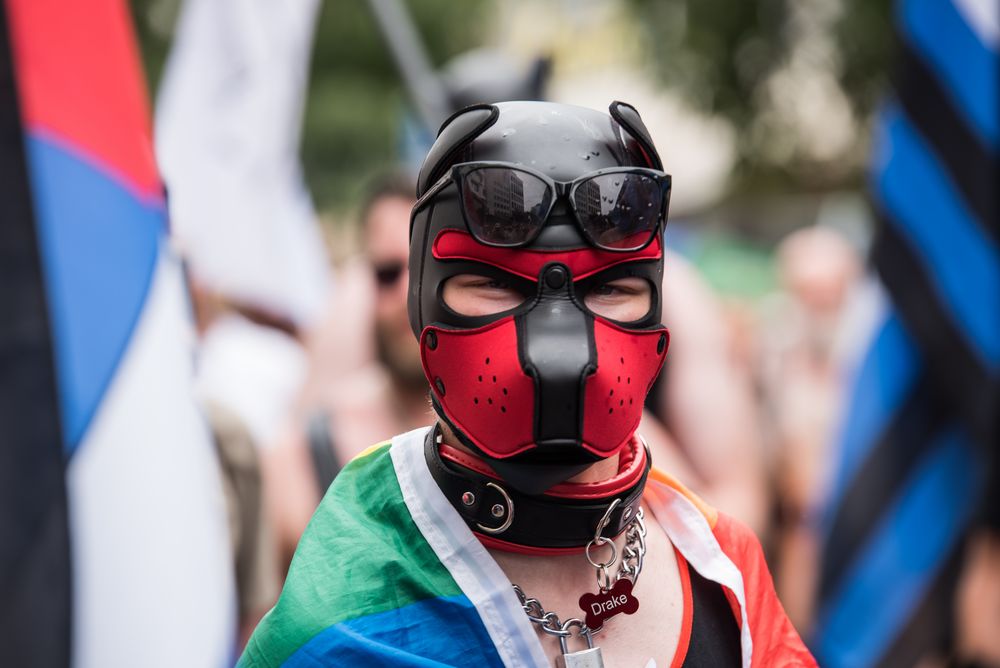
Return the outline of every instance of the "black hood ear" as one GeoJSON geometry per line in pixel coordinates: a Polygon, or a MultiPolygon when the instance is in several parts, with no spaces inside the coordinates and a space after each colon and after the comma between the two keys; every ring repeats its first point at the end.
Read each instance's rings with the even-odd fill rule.
{"type": "Polygon", "coordinates": [[[418,176],[416,197],[420,197],[435,183],[456,160],[457,156],[468,147],[472,140],[496,123],[499,116],[499,109],[493,104],[477,104],[461,109],[445,120],[438,132],[438,136],[423,162],[418,176]]]}
{"type": "Polygon", "coordinates": [[[650,135],[639,114],[635,108],[627,103],[619,101],[613,101],[609,107],[609,113],[638,143],[651,167],[663,171],[662,162],[655,148],[650,135]]]}

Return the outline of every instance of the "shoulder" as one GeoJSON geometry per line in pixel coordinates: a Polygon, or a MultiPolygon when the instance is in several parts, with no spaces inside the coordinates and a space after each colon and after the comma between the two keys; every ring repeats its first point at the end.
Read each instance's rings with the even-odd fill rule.
{"type": "Polygon", "coordinates": [[[692,504],[698,512],[708,523],[710,527],[714,529],[718,521],[719,513],[716,509],[688,488],[675,477],[655,467],[650,470],[649,478],[659,485],[647,485],[646,494],[663,501],[662,495],[659,488],[667,488],[679,494],[692,504]]]}
{"type": "Polygon", "coordinates": [[[722,513],[688,488],[676,478],[654,467],[650,473],[650,478],[659,485],[647,486],[647,494],[662,500],[662,489],[667,488],[684,498],[708,524],[713,536],[723,551],[742,570],[744,564],[750,567],[767,569],[759,539],[749,526],[729,515],[722,513]]]}
{"type": "MultiPolygon", "coordinates": [[[[679,505],[695,510],[682,511],[675,505],[676,512],[681,516],[685,511],[690,515],[696,513],[705,520],[718,547],[740,572],[747,615],[753,647],[753,661],[754,665],[815,666],[815,662],[788,618],[777,596],[762,547],[755,533],[744,523],[715,509],[671,476],[655,470],[650,476],[662,487],[669,488],[691,503],[679,505]]],[[[732,591],[726,588],[726,594],[739,619],[739,604],[732,591]]],[[[680,520],[685,523],[693,521],[689,515],[680,520]]],[[[705,532],[703,540],[712,541],[705,532]]],[[[655,496],[657,486],[653,486],[655,496]]]]}
{"type": "Polygon", "coordinates": [[[258,625],[239,663],[243,667],[277,666],[282,664],[312,639],[327,629],[394,609],[415,601],[459,593],[456,584],[426,542],[410,516],[398,485],[388,443],[382,443],[362,453],[345,466],[317,508],[295,552],[284,588],[276,605],[258,625]]]}

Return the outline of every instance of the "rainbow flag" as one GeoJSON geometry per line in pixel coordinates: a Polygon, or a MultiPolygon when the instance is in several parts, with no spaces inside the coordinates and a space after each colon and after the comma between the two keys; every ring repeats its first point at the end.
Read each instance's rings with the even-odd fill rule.
{"type": "MultiPolygon", "coordinates": [[[[280,599],[256,629],[238,665],[245,668],[335,665],[482,666],[548,666],[541,644],[504,573],[437,487],[424,457],[425,427],[369,449],[343,469],[321,503],[300,542],[280,599]]],[[[779,605],[759,544],[748,529],[711,509],[670,478],[656,471],[647,484],[646,502],[682,557],[703,577],[725,586],[739,621],[743,665],[815,666],[779,605]]]]}

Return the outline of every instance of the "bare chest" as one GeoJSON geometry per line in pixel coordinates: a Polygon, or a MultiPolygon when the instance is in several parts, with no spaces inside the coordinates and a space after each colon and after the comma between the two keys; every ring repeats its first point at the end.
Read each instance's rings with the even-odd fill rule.
{"type": "MultiPolygon", "coordinates": [[[[677,562],[670,542],[658,527],[647,536],[647,557],[633,593],[639,601],[639,609],[633,614],[619,613],[607,620],[603,628],[593,639],[595,646],[600,647],[604,665],[609,668],[643,668],[654,658],[657,668],[665,668],[670,665],[679,641],[684,615],[684,599],[677,562]]],[[[545,559],[534,564],[522,558],[494,555],[510,579],[521,587],[527,596],[538,599],[545,611],[555,613],[564,621],[573,617],[583,618],[584,613],[579,604],[581,594],[597,592],[596,576],[582,556],[545,559]]],[[[541,645],[552,666],[562,666],[557,660],[562,655],[559,640],[536,627],[541,645]]],[[[570,652],[586,648],[585,642],[575,636],[568,643],[570,652]]]]}

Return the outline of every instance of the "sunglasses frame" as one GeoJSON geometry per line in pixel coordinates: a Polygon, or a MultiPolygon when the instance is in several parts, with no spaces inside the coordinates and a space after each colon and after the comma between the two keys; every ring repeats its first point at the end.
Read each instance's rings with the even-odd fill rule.
{"type": "Polygon", "coordinates": [[[672,181],[671,176],[660,170],[650,168],[630,166],[603,168],[567,182],[557,181],[542,173],[522,165],[499,161],[479,161],[455,164],[416,201],[413,210],[414,214],[422,208],[452,182],[457,186],[463,220],[468,232],[481,244],[501,248],[519,248],[532,244],[541,233],[545,223],[559,198],[565,197],[568,201],[577,227],[586,241],[595,248],[610,252],[632,253],[646,248],[657,236],[667,219],[672,181]],[[464,182],[467,175],[483,168],[502,168],[526,173],[541,180],[553,194],[547,210],[541,218],[542,224],[526,239],[513,244],[504,244],[484,240],[474,233],[464,202],[464,182]],[[614,248],[599,244],[585,227],[576,208],[575,193],[582,184],[594,178],[609,174],[634,174],[650,177],[661,189],[661,206],[656,223],[650,231],[649,237],[640,247],[614,248]]]}
{"type": "Polygon", "coordinates": [[[380,265],[372,265],[372,273],[376,288],[381,289],[389,289],[395,287],[399,282],[407,270],[405,263],[401,262],[394,262],[380,265]],[[391,280],[387,281],[383,280],[382,276],[388,274],[388,272],[392,272],[391,280]]]}

